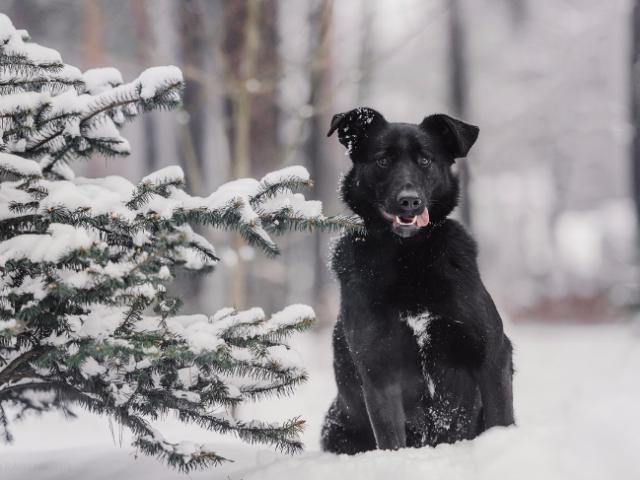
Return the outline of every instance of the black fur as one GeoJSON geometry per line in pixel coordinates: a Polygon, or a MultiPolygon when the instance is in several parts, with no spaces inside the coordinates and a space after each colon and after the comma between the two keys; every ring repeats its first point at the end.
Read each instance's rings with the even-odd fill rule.
{"type": "Polygon", "coordinates": [[[347,234],[338,241],[331,263],[341,285],[341,309],[333,334],[334,364],[338,393],[327,414],[322,433],[322,448],[331,452],[352,454],[373,449],[395,449],[407,446],[422,446],[473,438],[491,426],[514,424],[512,400],[512,350],[494,303],[482,283],[477,267],[475,242],[460,224],[447,217],[458,202],[458,181],[450,169],[455,159],[465,156],[477,138],[478,128],[444,115],[432,115],[419,124],[389,123],[373,109],[362,108],[334,116],[329,135],[337,130],[340,142],[348,148],[353,164],[342,185],[343,200],[365,221],[367,234],[347,234]],[[421,228],[389,221],[395,215],[418,215],[426,205],[430,224],[421,228]]]}

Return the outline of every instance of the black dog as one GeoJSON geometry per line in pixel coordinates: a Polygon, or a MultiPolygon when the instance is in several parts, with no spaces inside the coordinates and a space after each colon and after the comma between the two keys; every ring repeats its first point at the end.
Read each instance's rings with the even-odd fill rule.
{"type": "Polygon", "coordinates": [[[347,147],[354,166],[343,181],[341,193],[346,204],[365,221],[366,234],[347,234],[338,241],[331,262],[341,284],[341,306],[333,337],[334,365],[338,393],[326,417],[322,433],[322,448],[330,452],[351,454],[373,449],[394,449],[410,446],[416,447],[473,438],[491,426],[514,424],[512,397],[512,349],[493,301],[480,280],[475,242],[458,222],[446,218],[457,204],[459,186],[451,168],[456,158],[465,157],[478,135],[478,128],[442,114],[426,117],[421,124],[388,123],[379,112],[364,107],[334,116],[328,136],[337,130],[340,142],[347,147]]]}

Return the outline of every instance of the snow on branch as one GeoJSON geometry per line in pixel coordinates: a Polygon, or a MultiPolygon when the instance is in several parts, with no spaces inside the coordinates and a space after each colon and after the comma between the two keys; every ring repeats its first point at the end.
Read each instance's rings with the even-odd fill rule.
{"type": "Polygon", "coordinates": [[[120,177],[53,179],[41,178],[39,164],[11,154],[0,155],[0,169],[19,179],[0,182],[0,355],[0,403],[34,407],[26,398],[33,389],[61,393],[83,406],[110,414],[139,434],[136,444],[143,451],[156,454],[182,469],[222,462],[224,458],[201,446],[169,443],[141,428],[143,418],[174,409],[184,419],[220,432],[235,434],[244,440],[270,443],[289,452],[302,448],[296,436],[303,424],[299,421],[276,425],[239,423],[225,418],[224,409],[245,401],[272,395],[289,395],[307,376],[284,341],[293,333],[308,329],[316,316],[311,308],[301,305],[289,306],[268,318],[259,307],[243,311],[225,308],[213,315],[178,315],[180,299],[169,297],[166,286],[180,269],[205,271],[217,263],[214,246],[191,229],[190,223],[201,223],[242,232],[244,236],[270,254],[278,251],[262,224],[287,219],[289,210],[297,212],[294,222],[334,222],[322,215],[320,205],[288,190],[291,185],[308,183],[308,173],[301,166],[274,172],[261,180],[246,179],[225,183],[208,197],[193,197],[182,190],[184,175],[180,167],[169,167],[146,176],[136,185],[120,177]],[[209,413],[220,409],[222,416],[209,413]]]}
{"type": "MultiPolygon", "coordinates": [[[[42,67],[62,66],[62,62],[60,54],[54,49],[47,48],[31,42],[29,37],[26,31],[15,29],[10,19],[5,14],[0,14],[0,44],[2,44],[2,55],[9,57],[14,57],[20,60],[31,62],[35,65],[42,67]]],[[[2,63],[8,63],[5,59],[2,63]]]]}
{"type": "Polygon", "coordinates": [[[120,72],[113,68],[92,69],[83,74],[75,67],[64,64],[58,52],[31,42],[26,32],[15,29],[7,16],[0,14],[0,104],[0,127],[2,134],[0,149],[14,153],[22,153],[25,157],[44,160],[42,167],[44,174],[53,174],[58,162],[70,162],[79,157],[88,157],[95,151],[108,155],[126,155],[130,153],[129,143],[120,134],[119,127],[142,111],[163,108],[172,108],[180,104],[180,94],[184,83],[181,71],[174,66],[154,67],[146,70],[131,82],[124,84],[120,72]]]}
{"type": "Polygon", "coordinates": [[[14,175],[14,176],[26,179],[31,178],[42,178],[42,172],[40,167],[37,162],[24,159],[18,156],[0,152],[0,175],[14,175]]]}

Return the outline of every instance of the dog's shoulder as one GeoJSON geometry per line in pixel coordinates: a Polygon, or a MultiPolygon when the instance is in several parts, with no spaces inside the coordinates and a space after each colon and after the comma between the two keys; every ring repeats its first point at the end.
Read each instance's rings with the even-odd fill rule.
{"type": "Polygon", "coordinates": [[[445,258],[449,265],[458,270],[463,270],[467,272],[473,271],[477,269],[477,265],[476,261],[478,252],[477,243],[465,227],[460,223],[453,219],[446,219],[439,227],[434,230],[433,235],[434,248],[443,252],[445,258]]]}
{"type": "Polygon", "coordinates": [[[361,232],[347,232],[335,240],[332,247],[331,256],[331,266],[333,271],[341,281],[354,270],[356,259],[356,252],[358,245],[362,245],[366,241],[366,237],[361,232]]]}

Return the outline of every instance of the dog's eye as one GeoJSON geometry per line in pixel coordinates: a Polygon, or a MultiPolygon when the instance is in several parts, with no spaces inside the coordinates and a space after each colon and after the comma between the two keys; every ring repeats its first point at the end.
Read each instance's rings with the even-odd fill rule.
{"type": "Polygon", "coordinates": [[[380,157],[382,158],[377,159],[376,163],[381,167],[384,168],[388,167],[389,163],[389,159],[384,157],[380,157]]]}
{"type": "Polygon", "coordinates": [[[418,158],[418,164],[422,167],[426,167],[430,165],[431,163],[431,158],[422,156],[418,158]]]}

